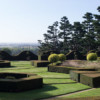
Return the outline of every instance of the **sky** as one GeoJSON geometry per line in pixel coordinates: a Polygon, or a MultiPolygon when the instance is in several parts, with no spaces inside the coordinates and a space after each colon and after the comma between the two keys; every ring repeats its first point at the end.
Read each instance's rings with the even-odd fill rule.
{"type": "Polygon", "coordinates": [[[60,21],[60,20],[63,16],[67,16],[67,17],[71,23],[78,21],[82,22],[83,20],[82,15],[83,17],[86,12],[90,12],[94,14],[99,14],[97,10],[97,7],[100,6],[100,0],[0,0],[0,43],[37,43],[39,39],[40,40],[43,40],[43,34],[47,32],[48,26],[52,25],[55,21],[60,21]]]}

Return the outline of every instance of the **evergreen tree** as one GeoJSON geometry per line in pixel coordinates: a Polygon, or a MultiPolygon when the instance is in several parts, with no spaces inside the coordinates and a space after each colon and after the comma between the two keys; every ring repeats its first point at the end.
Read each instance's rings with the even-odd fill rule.
{"type": "MultiPolygon", "coordinates": [[[[58,21],[54,22],[54,24],[48,27],[47,33],[44,34],[44,42],[40,40],[39,39],[40,47],[39,45],[40,51],[40,52],[49,51],[59,51],[65,53],[66,53],[70,50],[80,51],[86,54],[89,50],[92,50],[97,49],[98,46],[100,51],[100,15],[94,14],[94,15],[91,13],[88,12],[83,16],[84,20],[82,23],[78,22],[74,22],[74,23],[75,24],[71,25],[67,17],[66,16],[62,17],[59,23],[60,23],[60,26],[58,26],[58,21]]],[[[100,14],[100,5],[97,9],[100,14]]]]}
{"type": "Polygon", "coordinates": [[[47,33],[44,34],[44,41],[43,43],[40,39],[39,42],[41,45],[42,46],[39,46],[41,52],[48,51],[58,51],[59,49],[58,50],[59,46],[58,33],[58,22],[56,22],[58,21],[54,22],[54,24],[48,27],[47,33]]]}
{"type": "Polygon", "coordinates": [[[84,31],[82,27],[82,24],[79,22],[74,22],[73,28],[73,32],[71,41],[70,42],[71,50],[79,51],[82,50],[83,46],[82,46],[84,35],[84,31]]]}
{"type": "Polygon", "coordinates": [[[63,53],[66,53],[69,49],[68,45],[69,47],[69,42],[70,38],[72,25],[70,23],[67,17],[65,15],[63,18],[62,16],[60,23],[60,28],[59,26],[60,30],[59,37],[60,38],[62,42],[61,42],[62,44],[61,47],[62,45],[61,49],[63,53]]]}
{"type": "MultiPolygon", "coordinates": [[[[97,45],[100,51],[100,15],[94,14],[95,20],[93,21],[95,36],[96,34],[96,45],[97,45]]],[[[100,7],[97,8],[98,12],[100,12],[100,7]]]]}
{"type": "Polygon", "coordinates": [[[94,32],[93,19],[93,14],[88,12],[89,13],[87,13],[82,17],[86,20],[83,21],[83,28],[85,32],[84,43],[83,41],[84,48],[86,51],[87,52],[90,50],[94,49],[96,45],[95,44],[95,36],[94,32]]]}

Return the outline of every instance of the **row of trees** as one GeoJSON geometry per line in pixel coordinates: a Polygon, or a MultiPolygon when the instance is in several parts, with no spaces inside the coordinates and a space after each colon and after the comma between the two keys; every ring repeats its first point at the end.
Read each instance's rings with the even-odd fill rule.
{"type": "MultiPolygon", "coordinates": [[[[87,12],[83,17],[84,21],[82,22],[74,22],[73,25],[72,25],[66,16],[62,17],[59,23],[58,21],[57,21],[52,24],[54,25],[49,26],[47,31],[48,32],[44,34],[44,41],[40,40],[38,40],[41,45],[39,47],[40,52],[49,51],[49,50],[54,51],[58,51],[64,53],[66,53],[70,51],[71,50],[79,51],[83,53],[85,53],[89,51],[90,50],[99,49],[100,51],[100,14],[94,14],[93,14],[89,12],[87,12]]],[[[100,5],[97,9],[99,13],[100,13],[100,5]]]]}

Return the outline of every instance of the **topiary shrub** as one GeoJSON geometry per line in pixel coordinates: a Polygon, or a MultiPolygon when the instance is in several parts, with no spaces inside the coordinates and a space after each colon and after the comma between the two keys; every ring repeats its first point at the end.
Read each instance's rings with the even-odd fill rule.
{"type": "Polygon", "coordinates": [[[87,60],[92,61],[93,60],[97,60],[97,54],[95,53],[89,53],[87,56],[87,60]]]}
{"type": "Polygon", "coordinates": [[[66,60],[66,56],[63,54],[58,54],[59,60],[60,61],[62,62],[66,60]]]}
{"type": "Polygon", "coordinates": [[[59,58],[57,54],[51,54],[50,56],[49,54],[48,61],[51,62],[53,65],[53,63],[58,61],[59,58]]]}

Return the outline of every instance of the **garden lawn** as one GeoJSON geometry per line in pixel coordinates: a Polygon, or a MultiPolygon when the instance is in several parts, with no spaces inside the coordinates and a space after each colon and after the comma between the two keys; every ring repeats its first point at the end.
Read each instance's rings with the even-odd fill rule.
{"type": "MultiPolygon", "coordinates": [[[[73,94],[69,96],[65,96],[62,98],[66,99],[64,98],[68,99],[66,98],[71,98],[84,97],[91,97],[100,96],[100,88],[95,88],[95,89],[88,91],[82,92],[75,94],[73,94]]],[[[99,99],[98,98],[98,100],[99,100],[99,99]]]]}
{"type": "Polygon", "coordinates": [[[76,91],[85,90],[83,89],[88,89],[91,87],[78,83],[77,83],[74,81],[70,80],[69,74],[60,73],[48,72],[47,73],[47,69],[46,67],[40,68],[36,68],[33,66],[32,66],[30,61],[12,61],[11,63],[12,67],[6,68],[0,68],[0,72],[20,72],[35,73],[43,77],[43,84],[44,82],[43,88],[39,89],[33,90],[17,93],[16,93],[0,92],[0,100],[34,100],[38,99],[38,100],[42,98],[46,98],[59,95],[64,94],[71,93],[76,91]]]}

